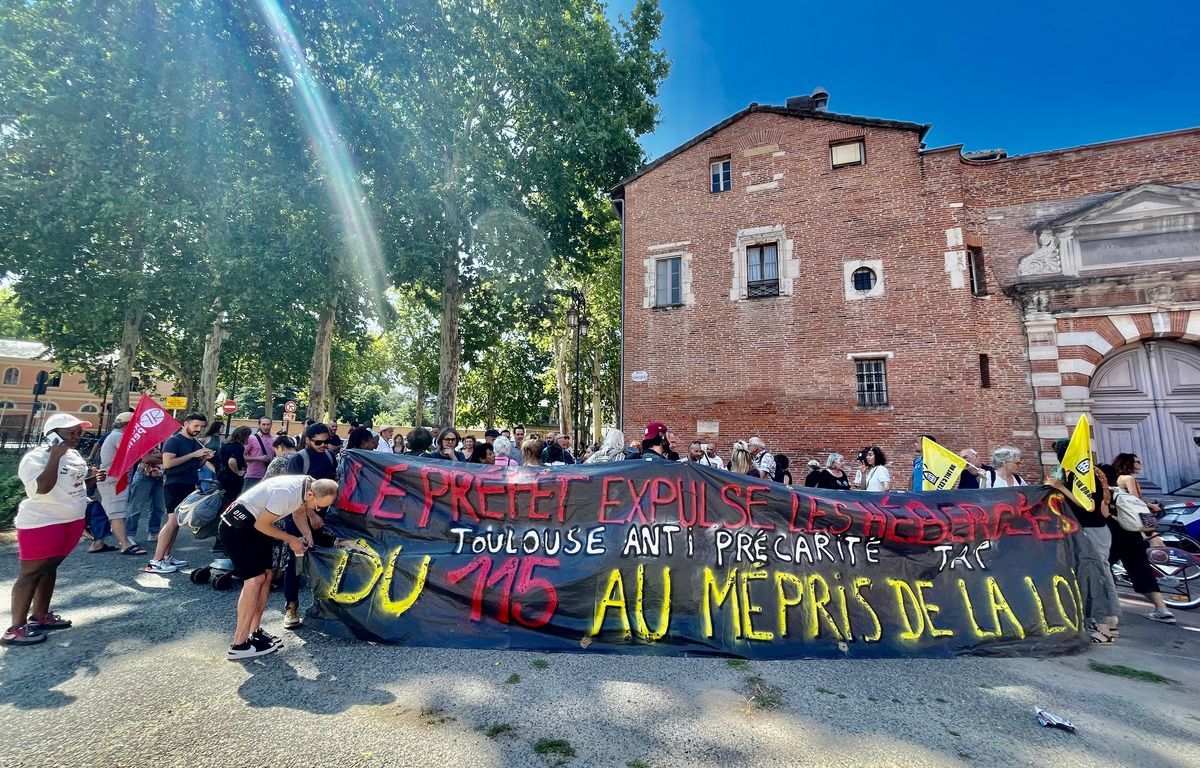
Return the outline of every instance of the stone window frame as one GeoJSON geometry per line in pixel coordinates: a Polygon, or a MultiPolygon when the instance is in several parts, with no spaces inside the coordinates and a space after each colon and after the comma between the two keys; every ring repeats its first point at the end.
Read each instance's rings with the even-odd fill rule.
{"type": "Polygon", "coordinates": [[[870,412],[893,411],[893,406],[890,397],[890,387],[888,383],[890,361],[895,357],[895,353],[891,351],[874,351],[868,352],[847,353],[846,359],[854,364],[855,405],[853,409],[857,412],[870,412]],[[884,386],[885,402],[880,404],[864,404],[859,401],[858,376],[859,372],[859,363],[865,363],[870,361],[879,361],[883,363],[884,386]]]}
{"type": "Polygon", "coordinates": [[[847,301],[851,301],[882,297],[885,293],[885,277],[882,259],[860,259],[847,261],[843,263],[844,280],[844,297],[847,301]],[[876,282],[870,291],[862,292],[854,288],[853,281],[853,275],[855,271],[862,268],[868,268],[875,272],[876,282]]]}
{"type": "Polygon", "coordinates": [[[643,308],[666,310],[692,306],[696,303],[693,288],[693,273],[692,269],[693,255],[689,249],[675,248],[659,252],[652,252],[643,261],[645,273],[644,280],[645,289],[643,299],[643,308]],[[660,260],[680,258],[681,304],[657,305],[657,264],[660,260]]]}
{"type": "Polygon", "coordinates": [[[794,240],[787,237],[785,225],[780,224],[742,229],[735,234],[734,245],[729,248],[732,264],[732,270],[730,297],[730,301],[762,301],[767,299],[748,299],[747,262],[747,248],[773,243],[777,244],[778,297],[789,297],[793,295],[794,282],[799,272],[800,261],[794,254],[794,240]]]}
{"type": "Polygon", "coordinates": [[[14,366],[6,368],[3,377],[3,385],[8,386],[18,386],[20,383],[20,369],[14,366]]]}

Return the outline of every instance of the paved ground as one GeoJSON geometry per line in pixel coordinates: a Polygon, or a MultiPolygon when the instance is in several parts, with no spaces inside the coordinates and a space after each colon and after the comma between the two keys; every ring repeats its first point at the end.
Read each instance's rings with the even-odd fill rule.
{"type": "MultiPolygon", "coordinates": [[[[283,652],[246,664],[223,659],[237,595],[192,585],[183,574],[165,577],[139,573],[140,559],[84,554],[81,547],[60,572],[57,608],[77,623],[38,648],[0,649],[0,766],[387,766],[962,766],[973,765],[1195,767],[1200,760],[1200,614],[1185,615],[1181,626],[1162,626],[1141,618],[1145,605],[1127,600],[1122,645],[1072,657],[1045,660],[968,658],[942,661],[729,662],[725,660],[415,649],[336,641],[306,632],[288,636],[283,652]],[[1093,661],[1121,664],[1170,677],[1176,683],[1156,684],[1098,673],[1088,666],[1093,661]],[[1033,719],[1038,705],[1074,720],[1078,734],[1041,729],[1033,719]]],[[[0,605],[6,612],[16,559],[12,545],[0,546],[0,605]]],[[[194,543],[177,554],[199,563],[208,558],[194,543]]],[[[266,627],[281,634],[278,601],[266,627]]]]}

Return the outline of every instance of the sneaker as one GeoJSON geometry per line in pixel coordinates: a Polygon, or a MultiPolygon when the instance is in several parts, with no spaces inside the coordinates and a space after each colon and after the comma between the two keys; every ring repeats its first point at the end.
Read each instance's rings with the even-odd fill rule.
{"type": "Polygon", "coordinates": [[[266,642],[272,645],[283,645],[283,639],[272,635],[259,628],[251,636],[251,641],[258,640],[266,642]]]}
{"type": "Polygon", "coordinates": [[[40,630],[44,632],[49,631],[68,628],[72,626],[72,622],[54,613],[48,613],[44,615],[31,617],[27,625],[40,630]]]}
{"type": "Polygon", "coordinates": [[[1176,623],[1176,617],[1168,610],[1156,610],[1146,615],[1146,617],[1152,620],[1164,623],[1172,624],[1176,623]]]}
{"type": "Polygon", "coordinates": [[[265,655],[278,650],[278,646],[260,646],[251,641],[239,644],[231,644],[227,652],[227,659],[232,660],[240,660],[252,658],[265,655]]]}
{"type": "Polygon", "coordinates": [[[187,565],[189,561],[177,559],[169,555],[163,559],[163,562],[167,563],[175,567],[176,569],[181,568],[187,565]]]}
{"type": "Polygon", "coordinates": [[[272,642],[267,638],[255,635],[250,635],[249,642],[251,646],[261,653],[258,655],[265,655],[276,651],[282,649],[282,642],[276,643],[272,642]]]}
{"type": "Polygon", "coordinates": [[[13,646],[22,645],[31,645],[40,643],[45,641],[47,636],[39,629],[28,624],[22,626],[11,628],[5,631],[0,639],[0,644],[13,646]]]}
{"type": "Polygon", "coordinates": [[[176,572],[179,568],[172,564],[167,560],[157,561],[152,559],[147,566],[143,570],[148,573],[165,574],[176,572]]]}
{"type": "Polygon", "coordinates": [[[303,623],[299,611],[298,606],[294,605],[288,605],[285,609],[283,625],[285,629],[292,630],[302,626],[303,623]]]}

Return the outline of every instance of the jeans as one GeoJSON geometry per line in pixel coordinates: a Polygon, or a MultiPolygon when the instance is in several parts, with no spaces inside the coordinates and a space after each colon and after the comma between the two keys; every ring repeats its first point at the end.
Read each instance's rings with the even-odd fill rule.
{"type": "Polygon", "coordinates": [[[128,535],[136,538],[142,511],[149,511],[147,531],[149,535],[156,536],[161,529],[166,509],[165,495],[162,478],[151,478],[138,471],[130,485],[128,501],[127,530],[128,535]]]}

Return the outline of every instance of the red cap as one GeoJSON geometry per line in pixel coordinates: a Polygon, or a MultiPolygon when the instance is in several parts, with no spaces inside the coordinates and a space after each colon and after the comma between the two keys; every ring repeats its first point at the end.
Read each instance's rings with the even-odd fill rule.
{"type": "Polygon", "coordinates": [[[661,422],[654,421],[647,424],[645,431],[644,439],[648,440],[660,435],[665,434],[668,430],[667,425],[661,422]]]}

